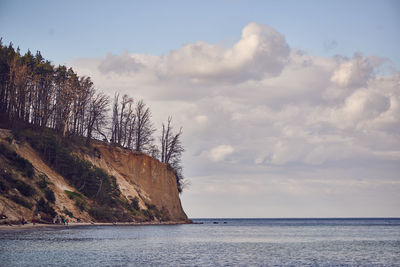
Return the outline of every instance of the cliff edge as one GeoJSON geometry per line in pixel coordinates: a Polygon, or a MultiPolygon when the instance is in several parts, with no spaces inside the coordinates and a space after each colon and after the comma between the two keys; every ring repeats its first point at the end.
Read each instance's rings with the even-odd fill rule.
{"type": "Polygon", "coordinates": [[[86,154],[85,158],[97,166],[105,170],[116,178],[117,183],[122,194],[127,199],[138,198],[140,208],[146,208],[146,204],[155,205],[158,210],[166,213],[169,220],[176,221],[183,221],[188,219],[182,207],[177,188],[177,183],[174,171],[165,164],[143,153],[139,153],[107,144],[98,142],[92,145],[99,152],[96,156],[86,154]]]}

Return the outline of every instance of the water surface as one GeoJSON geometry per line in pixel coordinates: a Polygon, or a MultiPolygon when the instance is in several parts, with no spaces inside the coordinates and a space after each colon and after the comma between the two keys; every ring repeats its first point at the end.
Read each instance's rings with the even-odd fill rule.
{"type": "Polygon", "coordinates": [[[137,226],[93,226],[62,228],[45,228],[30,230],[8,230],[0,231],[0,262],[2,266],[28,266],[51,265],[72,266],[76,265],[95,266],[115,265],[124,266],[261,266],[301,265],[316,266],[322,265],[339,266],[400,266],[400,219],[198,219],[193,221],[203,224],[183,225],[137,226]]]}

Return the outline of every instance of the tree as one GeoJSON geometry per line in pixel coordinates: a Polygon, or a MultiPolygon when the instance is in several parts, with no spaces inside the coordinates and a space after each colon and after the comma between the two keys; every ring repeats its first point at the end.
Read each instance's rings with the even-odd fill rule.
{"type": "MultiPolygon", "coordinates": [[[[85,119],[87,115],[86,112],[92,108],[93,100],[100,95],[94,96],[95,90],[93,86],[93,82],[91,81],[90,77],[80,77],[76,89],[76,96],[74,100],[72,112],[71,131],[74,135],[84,135],[85,123],[85,119]]],[[[88,114],[90,116],[93,114],[88,114]]],[[[90,121],[90,117],[88,118],[90,121]]],[[[93,125],[90,126],[93,127],[93,125]]]]}
{"type": "Polygon", "coordinates": [[[111,142],[113,143],[117,143],[118,136],[119,122],[119,107],[118,109],[119,103],[119,94],[117,93],[116,92],[114,96],[113,111],[112,121],[111,130],[111,142]]]}
{"type": "Polygon", "coordinates": [[[87,125],[87,133],[86,142],[89,146],[92,136],[93,130],[96,130],[101,133],[99,129],[101,129],[106,120],[106,115],[108,111],[108,106],[110,101],[108,96],[107,96],[100,92],[91,98],[88,112],[89,114],[87,125]]]}
{"type": "Polygon", "coordinates": [[[184,178],[182,172],[181,157],[184,150],[181,142],[182,128],[177,133],[173,133],[172,119],[169,115],[166,126],[163,122],[162,127],[162,133],[160,138],[161,144],[161,162],[165,163],[174,169],[178,188],[178,190],[181,194],[183,187],[183,182],[184,178]]]}
{"type": "Polygon", "coordinates": [[[148,152],[151,148],[154,140],[152,136],[155,131],[151,122],[151,112],[142,99],[136,103],[135,110],[135,118],[136,118],[134,127],[135,135],[135,151],[143,151],[148,152]]]}
{"type": "Polygon", "coordinates": [[[126,146],[129,148],[132,142],[134,125],[135,121],[135,116],[134,111],[132,108],[133,102],[133,98],[132,98],[125,94],[119,103],[119,95],[115,94],[114,98],[113,113],[112,125],[111,129],[112,133],[112,142],[125,147],[126,146]]]}
{"type": "Polygon", "coordinates": [[[181,155],[184,151],[180,138],[182,134],[182,128],[180,128],[179,132],[175,134],[173,132],[173,128],[171,123],[173,118],[169,115],[166,126],[163,122],[162,127],[162,134],[160,139],[161,143],[161,162],[169,164],[176,161],[180,161],[181,155]]]}

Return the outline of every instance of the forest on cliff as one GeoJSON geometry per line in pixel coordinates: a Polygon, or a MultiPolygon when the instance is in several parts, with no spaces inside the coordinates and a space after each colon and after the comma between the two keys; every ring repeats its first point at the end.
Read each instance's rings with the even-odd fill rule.
{"type": "Polygon", "coordinates": [[[181,142],[182,128],[174,132],[171,115],[162,125],[160,138],[154,138],[155,128],[151,120],[151,110],[143,100],[135,100],[126,94],[121,97],[118,93],[114,95],[113,103],[105,93],[96,90],[90,77],[77,75],[74,70],[63,65],[55,66],[48,60],[44,59],[39,51],[34,55],[28,50],[23,56],[20,52],[19,48],[15,49],[12,43],[8,45],[3,45],[0,38],[0,122],[2,127],[16,129],[29,126],[35,129],[52,129],[63,138],[84,137],[88,146],[93,138],[96,138],[134,151],[146,153],[168,165],[176,171],[179,192],[182,192],[183,180],[181,161],[181,156],[184,149],[181,142]]]}
{"type": "MultiPolygon", "coordinates": [[[[127,150],[137,154],[149,155],[162,163],[174,174],[176,181],[176,189],[180,194],[184,185],[182,172],[181,157],[184,150],[181,141],[182,129],[174,130],[171,115],[161,126],[159,138],[154,137],[156,130],[151,120],[151,110],[143,100],[134,100],[131,96],[115,94],[113,98],[95,89],[90,77],[77,75],[74,70],[63,65],[55,66],[48,60],[44,59],[39,51],[34,54],[29,51],[22,55],[19,48],[15,49],[12,43],[4,46],[0,38],[0,128],[11,130],[11,135],[4,138],[7,142],[0,143],[0,190],[3,196],[28,209],[35,209],[36,213],[42,212],[43,217],[53,218],[57,213],[54,209],[55,198],[50,179],[46,175],[35,172],[31,162],[14,151],[18,144],[28,143],[45,163],[66,179],[75,191],[64,191],[80,210],[89,213],[92,218],[102,221],[128,221],[134,218],[140,220],[169,219],[168,213],[156,208],[152,203],[144,203],[144,209],[140,207],[138,198],[124,199],[113,176],[84,158],[84,156],[101,156],[93,143],[101,143],[111,147],[127,150]],[[89,200],[92,206],[86,205],[89,200]],[[16,188],[18,194],[13,193],[16,188]]],[[[67,210],[64,214],[72,213],[67,210]]]]}

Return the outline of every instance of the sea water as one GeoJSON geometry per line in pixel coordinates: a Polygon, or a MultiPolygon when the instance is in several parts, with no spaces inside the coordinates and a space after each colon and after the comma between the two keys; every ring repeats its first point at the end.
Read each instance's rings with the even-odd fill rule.
{"type": "Polygon", "coordinates": [[[44,265],[73,266],[244,266],[400,266],[400,219],[195,219],[193,225],[107,226],[94,226],[55,228],[44,228],[29,230],[0,230],[0,266],[40,266],[44,265]]]}

